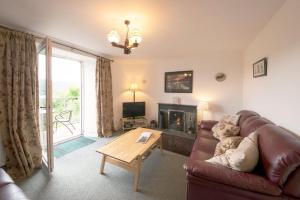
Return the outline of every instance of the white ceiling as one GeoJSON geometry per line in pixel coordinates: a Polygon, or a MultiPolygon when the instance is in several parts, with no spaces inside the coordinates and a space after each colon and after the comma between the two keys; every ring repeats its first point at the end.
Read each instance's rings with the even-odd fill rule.
{"type": "Polygon", "coordinates": [[[282,5],[286,0],[126,0],[25,0],[0,0],[0,23],[8,26],[43,34],[62,40],[92,51],[113,57],[131,57],[135,58],[152,57],[165,57],[194,56],[203,51],[243,51],[251,41],[282,5]],[[122,50],[112,47],[106,39],[107,33],[112,29],[117,29],[123,40],[126,27],[122,24],[125,18],[132,20],[132,25],[141,29],[143,40],[140,47],[134,50],[131,55],[123,55],[122,50]]]}

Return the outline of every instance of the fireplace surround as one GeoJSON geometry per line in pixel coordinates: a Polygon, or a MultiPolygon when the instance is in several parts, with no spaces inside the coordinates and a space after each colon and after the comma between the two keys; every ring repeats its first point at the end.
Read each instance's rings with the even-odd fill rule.
{"type": "Polygon", "coordinates": [[[180,132],[192,135],[196,133],[197,125],[197,106],[191,105],[168,104],[163,103],[159,103],[158,106],[158,124],[160,129],[180,132]]]}
{"type": "Polygon", "coordinates": [[[158,103],[158,126],[162,131],[163,144],[163,148],[170,151],[184,155],[189,156],[191,152],[195,140],[197,129],[197,106],[191,105],[168,104],[162,103],[158,103]]]}

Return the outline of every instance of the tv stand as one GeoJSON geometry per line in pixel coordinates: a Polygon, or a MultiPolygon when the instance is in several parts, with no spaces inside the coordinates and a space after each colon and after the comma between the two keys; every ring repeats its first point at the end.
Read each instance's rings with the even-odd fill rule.
{"type": "Polygon", "coordinates": [[[148,126],[148,120],[144,117],[138,117],[132,118],[132,117],[130,118],[121,118],[122,130],[124,131],[134,129],[140,127],[142,127],[147,128],[148,126]]]}

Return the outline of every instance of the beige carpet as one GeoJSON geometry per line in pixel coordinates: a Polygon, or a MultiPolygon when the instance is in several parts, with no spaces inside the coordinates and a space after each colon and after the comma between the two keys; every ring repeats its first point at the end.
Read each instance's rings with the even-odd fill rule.
{"type": "Polygon", "coordinates": [[[35,200],[132,200],[136,199],[141,200],[159,199],[164,200],[182,200],[186,198],[186,185],[185,172],[182,166],[187,157],[166,151],[162,156],[157,148],[145,161],[142,166],[141,175],[139,186],[140,192],[132,192],[133,180],[133,174],[115,166],[107,164],[105,168],[105,175],[98,174],[101,156],[94,151],[112,139],[100,138],[94,143],[55,160],[55,170],[50,176],[43,170],[39,170],[31,177],[17,184],[24,190],[24,191],[30,199],[35,200]]]}

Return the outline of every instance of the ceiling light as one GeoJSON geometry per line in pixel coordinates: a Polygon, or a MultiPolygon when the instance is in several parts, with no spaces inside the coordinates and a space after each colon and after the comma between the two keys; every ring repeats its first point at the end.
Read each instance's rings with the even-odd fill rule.
{"type": "Polygon", "coordinates": [[[135,28],[130,31],[129,26],[130,22],[129,20],[125,20],[125,22],[124,22],[127,27],[126,37],[125,40],[124,45],[119,44],[120,38],[118,33],[114,30],[110,31],[110,32],[108,35],[108,39],[112,46],[124,49],[124,54],[130,54],[132,49],[136,48],[142,40],[139,30],[136,28],[135,28]]]}
{"type": "Polygon", "coordinates": [[[108,38],[109,42],[114,43],[112,42],[116,43],[119,43],[120,38],[118,33],[116,32],[118,31],[113,30],[109,32],[111,33],[108,34],[108,38]]]}

